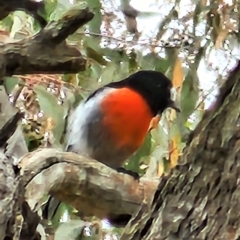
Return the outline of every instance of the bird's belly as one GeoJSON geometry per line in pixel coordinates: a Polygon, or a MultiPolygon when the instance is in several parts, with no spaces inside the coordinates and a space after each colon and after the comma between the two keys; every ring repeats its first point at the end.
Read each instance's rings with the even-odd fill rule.
{"type": "Polygon", "coordinates": [[[148,131],[151,120],[153,116],[146,102],[141,96],[127,88],[124,88],[110,94],[113,94],[101,103],[101,107],[102,111],[102,127],[107,137],[106,141],[110,142],[109,146],[110,148],[112,161],[116,161],[118,167],[123,165],[123,164],[142,144],[148,131]]]}

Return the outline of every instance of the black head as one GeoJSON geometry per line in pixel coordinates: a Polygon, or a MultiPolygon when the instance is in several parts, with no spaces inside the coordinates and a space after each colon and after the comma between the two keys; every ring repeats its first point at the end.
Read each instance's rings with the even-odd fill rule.
{"type": "Polygon", "coordinates": [[[111,87],[118,88],[127,86],[138,92],[145,98],[149,105],[154,116],[158,114],[158,113],[162,113],[165,109],[169,107],[173,108],[177,111],[180,111],[174,104],[174,103],[171,99],[171,95],[172,83],[163,73],[156,71],[146,70],[142,70],[144,71],[139,71],[131,75],[127,78],[121,81],[117,82],[112,82],[104,87],[111,87]]]}

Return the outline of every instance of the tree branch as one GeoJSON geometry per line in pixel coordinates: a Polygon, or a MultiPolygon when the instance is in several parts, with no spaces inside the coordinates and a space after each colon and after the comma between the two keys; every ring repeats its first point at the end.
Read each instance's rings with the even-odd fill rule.
{"type": "Polygon", "coordinates": [[[59,73],[76,73],[85,70],[86,61],[82,56],[79,50],[66,44],[65,39],[79,28],[91,20],[95,15],[87,9],[75,8],[74,9],[70,9],[61,19],[55,22],[54,21],[50,22],[47,26],[35,35],[31,37],[19,41],[6,44],[0,46],[0,63],[4,70],[2,74],[6,76],[10,76],[14,74],[52,73],[50,74],[59,73]]]}
{"type": "Polygon", "coordinates": [[[152,203],[151,211],[144,212],[141,208],[136,216],[130,221],[130,226],[120,239],[142,240],[159,239],[163,240],[182,239],[208,239],[217,240],[221,239],[225,240],[238,239],[240,226],[240,212],[236,210],[240,204],[240,190],[239,183],[240,161],[240,130],[239,126],[240,112],[240,62],[232,72],[220,91],[215,107],[206,113],[194,132],[191,137],[188,147],[185,148],[183,155],[177,167],[172,170],[169,176],[161,178],[160,182],[152,203]],[[142,219],[138,221],[140,214],[142,219]],[[130,232],[129,229],[135,229],[130,232]]]}
{"type": "Polygon", "coordinates": [[[18,125],[21,117],[21,113],[16,113],[17,111],[10,103],[6,92],[4,87],[0,84],[0,143],[0,177],[1,181],[0,186],[0,240],[5,239],[5,236],[9,237],[9,239],[12,239],[13,235],[17,238],[20,233],[21,227],[21,209],[22,203],[24,199],[24,189],[21,183],[21,178],[20,173],[17,167],[14,163],[15,158],[19,158],[28,151],[21,129],[18,125]]]}
{"type": "Polygon", "coordinates": [[[155,182],[145,178],[141,178],[139,182],[135,180],[129,175],[120,173],[112,169],[97,161],[80,156],[74,153],[66,152],[62,152],[55,149],[41,149],[36,151],[29,153],[22,158],[20,164],[24,178],[23,181],[25,186],[26,192],[25,196],[32,210],[37,211],[42,204],[44,196],[49,193],[56,198],[73,206],[81,213],[85,216],[96,216],[100,218],[105,218],[111,216],[116,216],[124,214],[133,214],[142,203],[149,205],[157,186],[157,180],[155,182]]]}

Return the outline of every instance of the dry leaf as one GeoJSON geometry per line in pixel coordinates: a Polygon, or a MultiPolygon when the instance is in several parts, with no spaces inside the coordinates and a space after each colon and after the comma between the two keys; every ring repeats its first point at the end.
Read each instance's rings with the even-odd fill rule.
{"type": "Polygon", "coordinates": [[[201,0],[201,5],[205,7],[207,4],[207,0],[201,0]]]}
{"type": "Polygon", "coordinates": [[[202,100],[198,106],[197,110],[204,111],[205,109],[205,102],[203,101],[202,100]]]}
{"type": "Polygon", "coordinates": [[[48,117],[46,120],[45,131],[46,132],[52,131],[53,127],[54,128],[56,124],[53,118],[48,117]]]}
{"type": "Polygon", "coordinates": [[[177,165],[178,159],[180,154],[178,148],[178,138],[177,136],[172,140],[170,140],[169,147],[169,156],[170,164],[171,168],[175,167],[177,165]]]}
{"type": "Polygon", "coordinates": [[[173,87],[177,89],[178,92],[182,91],[181,90],[182,85],[184,77],[183,69],[182,67],[182,63],[178,56],[175,61],[175,63],[173,71],[173,80],[172,78],[173,87]]]}
{"type": "MultiPolygon", "coordinates": [[[[178,96],[179,97],[181,90],[184,78],[184,74],[182,64],[182,62],[178,56],[177,55],[175,62],[175,64],[173,70],[173,78],[172,80],[173,86],[176,90],[176,93],[178,96]]],[[[176,118],[176,111],[172,109],[170,111],[170,119],[172,120],[176,118]]]]}
{"type": "Polygon", "coordinates": [[[157,128],[159,122],[161,118],[160,114],[158,114],[153,118],[152,119],[149,126],[148,131],[152,131],[150,130],[157,128]]]}
{"type": "Polygon", "coordinates": [[[73,84],[74,86],[78,85],[78,80],[76,76],[76,74],[69,74],[70,79],[69,77],[69,83],[73,84]]]}
{"type": "Polygon", "coordinates": [[[162,162],[158,164],[157,174],[159,177],[163,175],[162,174],[164,173],[164,166],[162,162]]]}
{"type": "Polygon", "coordinates": [[[215,47],[216,49],[220,49],[221,45],[224,41],[226,38],[228,34],[229,30],[225,27],[223,30],[222,28],[216,40],[215,47]]]}

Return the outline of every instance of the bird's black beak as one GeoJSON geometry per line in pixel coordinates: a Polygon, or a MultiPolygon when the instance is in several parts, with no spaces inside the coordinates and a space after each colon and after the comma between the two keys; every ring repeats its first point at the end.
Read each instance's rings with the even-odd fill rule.
{"type": "Polygon", "coordinates": [[[177,112],[181,112],[179,107],[177,106],[176,102],[172,101],[174,100],[169,100],[171,101],[169,102],[168,107],[173,109],[177,112]]]}

